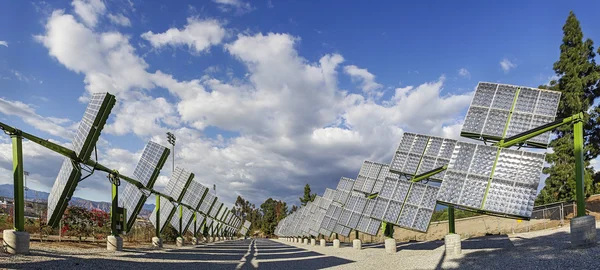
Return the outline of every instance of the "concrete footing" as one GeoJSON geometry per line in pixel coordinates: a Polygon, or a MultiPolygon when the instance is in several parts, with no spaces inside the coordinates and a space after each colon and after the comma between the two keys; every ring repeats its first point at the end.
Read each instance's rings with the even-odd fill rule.
{"type": "Polygon", "coordinates": [[[357,239],[353,240],[353,247],[354,249],[361,250],[362,248],[361,240],[357,239]]]}
{"type": "Polygon", "coordinates": [[[316,239],[311,239],[310,242],[311,246],[315,246],[316,244],[316,239]]]}
{"type": "Polygon", "coordinates": [[[192,237],[191,241],[192,245],[198,245],[199,244],[198,239],[199,238],[193,237],[192,237]]]}
{"type": "Polygon", "coordinates": [[[333,242],[333,247],[336,248],[340,248],[340,243],[339,239],[334,239],[333,242]]]}
{"type": "Polygon", "coordinates": [[[157,237],[153,237],[152,240],[152,245],[157,248],[161,248],[163,247],[163,243],[162,239],[157,237]]]}
{"type": "Polygon", "coordinates": [[[306,237],[304,240],[303,238],[303,244],[308,245],[309,241],[306,237]]]}
{"type": "Polygon", "coordinates": [[[447,255],[457,255],[461,254],[461,249],[462,251],[461,244],[461,238],[459,234],[449,234],[444,237],[445,242],[445,250],[447,255]]]}
{"type": "Polygon", "coordinates": [[[122,251],[123,249],[123,240],[121,237],[117,236],[109,235],[107,238],[107,250],[112,251],[122,251]]]}
{"type": "Polygon", "coordinates": [[[576,248],[580,248],[592,246],[596,244],[596,222],[594,216],[588,216],[576,217],[570,220],[571,242],[571,247],[576,248]]]}
{"type": "Polygon", "coordinates": [[[181,237],[177,237],[176,242],[176,246],[180,247],[184,246],[184,239],[181,237]]]}
{"type": "Polygon", "coordinates": [[[394,238],[389,238],[385,239],[385,249],[387,253],[394,254],[397,252],[396,241],[394,238]]]}
{"type": "Polygon", "coordinates": [[[3,246],[5,251],[11,254],[29,254],[30,241],[30,237],[29,233],[25,232],[18,231],[12,230],[3,230],[3,246]]]}
{"type": "Polygon", "coordinates": [[[320,239],[320,245],[321,247],[325,247],[326,245],[326,240],[322,239],[320,239]]]}

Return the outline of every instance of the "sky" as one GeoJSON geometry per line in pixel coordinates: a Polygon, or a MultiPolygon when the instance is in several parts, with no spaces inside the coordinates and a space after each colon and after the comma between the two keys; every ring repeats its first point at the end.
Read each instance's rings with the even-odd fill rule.
{"type": "MultiPolygon", "coordinates": [[[[355,178],[364,159],[388,164],[404,131],[458,138],[464,117],[478,81],[485,81],[536,87],[549,82],[555,76],[551,66],[558,59],[563,25],[571,9],[576,13],[586,37],[600,41],[598,3],[590,0],[571,3],[548,1],[376,1],[255,1],[233,0],[194,1],[86,0],[62,1],[8,1],[0,1],[0,93],[0,121],[68,147],[92,92],[110,92],[118,99],[97,145],[99,162],[130,176],[148,140],[167,146],[166,131],[176,134],[175,163],[195,173],[197,181],[209,187],[216,185],[219,198],[230,206],[239,194],[258,206],[269,197],[297,205],[305,184],[310,184],[314,193],[323,194],[326,187],[334,188],[341,176],[355,178]]],[[[26,140],[24,144],[24,160],[28,187],[49,192],[63,160],[59,155],[26,140]]],[[[75,196],[98,201],[110,201],[110,185],[104,174],[98,173],[79,184],[75,196]]],[[[9,136],[0,138],[0,183],[11,183],[12,154],[9,136]]],[[[155,187],[162,191],[172,169],[169,161],[164,167],[155,187]]]]}

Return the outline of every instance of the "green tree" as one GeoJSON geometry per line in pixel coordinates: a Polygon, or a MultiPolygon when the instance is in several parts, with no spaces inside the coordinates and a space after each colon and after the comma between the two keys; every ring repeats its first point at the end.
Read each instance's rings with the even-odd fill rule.
{"type": "Polygon", "coordinates": [[[79,238],[79,242],[84,237],[90,236],[92,233],[94,224],[93,224],[91,212],[85,208],[76,206],[69,206],[65,212],[63,216],[63,231],[68,232],[73,235],[79,238]]]}
{"type": "Polygon", "coordinates": [[[306,184],[304,188],[304,196],[299,198],[300,202],[301,202],[301,206],[307,206],[305,205],[309,202],[313,202],[317,195],[316,193],[311,194],[311,189],[309,184],[306,184]]]}
{"type": "MultiPolygon", "coordinates": [[[[594,60],[595,55],[593,47],[593,41],[589,39],[583,40],[583,33],[574,12],[570,12],[563,29],[564,34],[560,50],[560,59],[554,63],[553,68],[559,79],[550,83],[546,88],[563,92],[558,109],[557,118],[564,118],[583,111],[585,115],[585,144],[584,155],[586,168],[585,173],[585,191],[587,196],[593,194],[592,177],[593,170],[589,165],[589,161],[599,155],[598,135],[597,118],[598,108],[589,113],[594,100],[599,95],[597,85],[599,77],[599,69],[594,60]]],[[[546,160],[551,166],[544,168],[544,173],[549,175],[545,182],[545,186],[536,200],[536,204],[543,204],[560,201],[575,199],[575,162],[573,146],[573,125],[565,125],[553,131],[556,138],[549,143],[554,152],[546,155],[546,160]]]]}
{"type": "Polygon", "coordinates": [[[286,202],[275,200],[271,199],[273,198],[269,198],[260,206],[262,214],[261,227],[261,231],[267,235],[272,235],[279,221],[286,216],[288,211],[286,202]]]}
{"type": "Polygon", "coordinates": [[[295,205],[293,205],[289,213],[287,214],[289,215],[297,211],[298,209],[299,208],[295,205]]]}

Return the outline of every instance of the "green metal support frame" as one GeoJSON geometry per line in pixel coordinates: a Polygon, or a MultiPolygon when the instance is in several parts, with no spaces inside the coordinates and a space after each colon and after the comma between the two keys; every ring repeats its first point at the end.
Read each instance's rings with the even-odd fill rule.
{"type": "Polygon", "coordinates": [[[454,206],[448,206],[448,222],[449,220],[448,227],[449,231],[447,232],[450,234],[455,234],[455,211],[454,206]]]}
{"type": "Polygon", "coordinates": [[[13,176],[14,182],[13,186],[14,190],[14,204],[13,208],[14,214],[14,230],[22,232],[24,231],[24,219],[25,221],[24,212],[24,171],[23,166],[22,143],[22,137],[19,131],[11,135],[12,142],[13,162],[13,176]]]}
{"type": "Polygon", "coordinates": [[[157,238],[160,238],[160,226],[159,228],[160,221],[160,200],[161,202],[160,197],[161,196],[155,195],[156,201],[156,222],[157,226],[155,226],[155,234],[157,238]]]}
{"type": "Polygon", "coordinates": [[[111,235],[115,236],[119,236],[119,230],[117,229],[117,225],[119,217],[118,210],[118,185],[114,182],[111,184],[112,188],[112,193],[111,214],[111,235]]]}
{"type": "Polygon", "coordinates": [[[384,237],[389,238],[393,238],[394,231],[393,224],[386,222],[382,222],[382,228],[384,237]]]}

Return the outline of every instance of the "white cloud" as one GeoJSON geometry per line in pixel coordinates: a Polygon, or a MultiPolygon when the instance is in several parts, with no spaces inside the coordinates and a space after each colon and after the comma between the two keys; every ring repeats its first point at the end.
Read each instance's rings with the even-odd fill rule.
{"type": "Polygon", "coordinates": [[[225,30],[217,20],[208,19],[206,20],[201,20],[197,18],[187,18],[187,25],[182,30],[175,28],[171,28],[166,31],[167,32],[154,34],[151,30],[141,35],[141,37],[149,41],[153,47],[158,48],[168,45],[175,47],[182,45],[186,45],[197,53],[207,50],[212,46],[220,44],[226,34],[225,30]]]}
{"type": "Polygon", "coordinates": [[[103,14],[107,10],[102,0],[74,0],[71,4],[73,7],[75,12],[87,26],[91,27],[95,27],[98,22],[98,17],[103,14]]]}
{"type": "Polygon", "coordinates": [[[118,13],[120,14],[113,15],[115,14],[108,14],[108,17],[111,22],[117,25],[129,27],[131,24],[130,20],[122,14],[118,13]]]}
{"type": "Polygon", "coordinates": [[[68,119],[49,117],[45,117],[38,115],[30,105],[17,101],[12,101],[0,98],[0,113],[19,117],[26,123],[39,130],[55,136],[58,136],[70,140],[73,133],[63,126],[72,122],[68,119]]]}
{"type": "Polygon", "coordinates": [[[0,45],[3,46],[8,47],[8,43],[9,42],[5,41],[0,40],[0,45]]]}
{"type": "Polygon", "coordinates": [[[516,64],[512,63],[511,61],[506,58],[504,58],[500,63],[500,65],[505,74],[506,73],[507,73],[512,69],[516,67],[516,64]]]}
{"type": "Polygon", "coordinates": [[[460,70],[459,68],[458,74],[459,76],[464,77],[470,78],[471,76],[470,72],[465,68],[461,68],[460,70]]]}
{"type": "Polygon", "coordinates": [[[363,92],[367,93],[371,93],[376,90],[380,89],[384,86],[375,82],[375,76],[366,69],[361,69],[354,65],[350,65],[343,67],[346,74],[350,75],[353,81],[361,81],[361,88],[363,92]]]}
{"type": "MultiPolygon", "coordinates": [[[[244,2],[240,0],[213,0],[213,2],[217,3],[220,10],[224,12],[229,12],[235,10],[237,14],[241,14],[252,11],[254,8],[248,2],[244,2]]],[[[271,8],[272,4],[268,4],[271,8]]]]}

